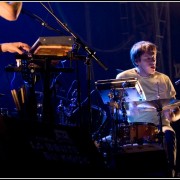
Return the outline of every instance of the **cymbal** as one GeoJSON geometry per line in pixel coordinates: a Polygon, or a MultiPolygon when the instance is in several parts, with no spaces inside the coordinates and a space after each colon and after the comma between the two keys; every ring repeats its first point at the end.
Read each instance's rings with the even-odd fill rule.
{"type": "Polygon", "coordinates": [[[120,73],[124,71],[125,70],[120,69],[116,69],[117,72],[120,73]]]}
{"type": "Polygon", "coordinates": [[[179,106],[180,106],[180,100],[174,99],[156,99],[158,100],[146,101],[139,102],[137,103],[141,103],[137,105],[137,108],[143,109],[147,109],[146,108],[150,110],[164,110],[173,109],[179,106]]]}
{"type": "Polygon", "coordinates": [[[0,93],[0,96],[4,96],[5,94],[0,93]]]}
{"type": "Polygon", "coordinates": [[[169,104],[163,107],[163,110],[173,109],[180,106],[180,100],[174,100],[173,104],[169,104]]]}

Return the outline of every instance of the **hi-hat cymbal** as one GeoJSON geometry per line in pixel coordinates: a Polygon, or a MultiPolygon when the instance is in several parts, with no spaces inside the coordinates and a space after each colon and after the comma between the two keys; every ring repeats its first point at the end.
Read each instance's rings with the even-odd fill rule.
{"type": "Polygon", "coordinates": [[[0,96],[4,96],[5,94],[0,93],[0,96]]]}
{"type": "Polygon", "coordinates": [[[161,110],[159,111],[164,110],[173,109],[179,106],[180,106],[180,100],[174,99],[156,99],[158,100],[146,101],[138,102],[137,108],[143,109],[147,109],[146,108],[150,110],[161,110]]]}

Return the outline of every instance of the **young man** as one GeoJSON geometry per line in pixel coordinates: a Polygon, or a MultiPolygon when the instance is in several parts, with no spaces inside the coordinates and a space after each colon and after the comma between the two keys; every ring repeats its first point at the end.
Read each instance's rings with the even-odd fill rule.
{"type": "MultiPolygon", "coordinates": [[[[135,43],[132,47],[130,51],[130,57],[132,62],[135,67],[117,74],[116,79],[127,78],[137,78],[137,79],[141,85],[146,97],[146,101],[152,103],[148,106],[156,106],[156,102],[162,104],[161,100],[166,100],[175,99],[176,92],[170,79],[167,75],[156,71],[156,63],[157,49],[156,45],[150,42],[146,41],[142,41],[135,43]]],[[[170,173],[170,177],[175,177],[176,157],[176,136],[175,132],[171,126],[171,122],[179,120],[180,116],[180,112],[179,107],[175,107],[172,109],[166,109],[161,112],[161,119],[157,114],[156,107],[153,111],[153,108],[148,110],[143,110],[145,109],[138,108],[139,102],[130,102],[127,110],[129,113],[128,122],[135,123],[133,122],[144,123],[152,123],[158,127],[162,122],[161,129],[164,135],[165,144],[168,160],[170,173]]]]}

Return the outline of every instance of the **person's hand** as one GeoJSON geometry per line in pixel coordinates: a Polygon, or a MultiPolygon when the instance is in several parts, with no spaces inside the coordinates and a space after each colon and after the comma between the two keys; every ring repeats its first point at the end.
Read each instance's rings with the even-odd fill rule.
{"type": "Polygon", "coordinates": [[[164,117],[170,121],[170,122],[174,122],[180,119],[180,108],[178,107],[174,108],[176,109],[171,109],[165,110],[163,111],[164,117]]]}
{"type": "Polygon", "coordinates": [[[18,54],[22,54],[26,51],[27,52],[29,52],[30,48],[30,46],[28,44],[20,42],[14,42],[10,43],[2,43],[1,46],[1,51],[4,52],[16,53],[17,52],[18,54]]]}
{"type": "Polygon", "coordinates": [[[172,121],[172,119],[173,119],[175,115],[174,114],[173,109],[167,109],[169,110],[165,110],[163,111],[164,117],[170,121],[172,121]]]}
{"type": "Polygon", "coordinates": [[[129,102],[129,110],[127,111],[130,116],[138,116],[139,114],[140,113],[137,105],[139,105],[135,102],[129,102]]]}

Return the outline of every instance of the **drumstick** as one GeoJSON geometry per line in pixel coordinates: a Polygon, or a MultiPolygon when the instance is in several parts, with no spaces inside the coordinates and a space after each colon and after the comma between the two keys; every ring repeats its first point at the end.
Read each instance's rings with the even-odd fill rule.
{"type": "Polygon", "coordinates": [[[11,93],[13,97],[13,99],[15,103],[17,110],[19,110],[20,112],[21,109],[17,95],[15,88],[14,90],[11,90],[11,93]]]}
{"type": "Polygon", "coordinates": [[[25,102],[25,96],[24,87],[20,88],[21,95],[22,103],[23,105],[25,102]]]}

